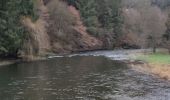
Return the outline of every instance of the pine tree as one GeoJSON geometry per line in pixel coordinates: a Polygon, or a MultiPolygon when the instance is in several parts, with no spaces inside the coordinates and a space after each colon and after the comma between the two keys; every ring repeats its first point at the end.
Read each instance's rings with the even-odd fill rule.
{"type": "Polygon", "coordinates": [[[7,56],[16,56],[19,48],[21,47],[22,41],[24,38],[25,33],[26,33],[20,22],[20,17],[23,16],[34,16],[33,5],[32,1],[30,0],[16,0],[18,1],[12,0],[1,0],[0,5],[1,3],[0,10],[0,55],[7,56]]]}
{"type": "Polygon", "coordinates": [[[95,0],[81,0],[77,1],[77,6],[80,11],[82,18],[84,22],[87,27],[97,27],[98,23],[97,15],[96,6],[95,0]]]}

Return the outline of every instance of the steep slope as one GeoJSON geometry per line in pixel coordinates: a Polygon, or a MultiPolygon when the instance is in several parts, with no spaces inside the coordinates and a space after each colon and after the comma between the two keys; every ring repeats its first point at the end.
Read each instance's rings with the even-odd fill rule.
{"type": "Polygon", "coordinates": [[[101,41],[94,37],[88,34],[90,33],[87,33],[86,28],[83,24],[83,22],[81,20],[80,15],[78,10],[76,10],[76,8],[72,6],[69,6],[68,9],[75,17],[76,19],[76,26],[75,24],[74,29],[81,35],[80,38],[81,36],[81,41],[83,41],[85,49],[89,50],[92,49],[97,49],[101,48],[103,44],[102,41],[101,41]]]}
{"type": "Polygon", "coordinates": [[[81,20],[80,16],[79,11],[74,8],[73,6],[69,6],[64,2],[56,0],[49,1],[47,5],[44,5],[44,4],[43,0],[37,0],[36,5],[37,13],[39,17],[37,21],[33,22],[30,17],[23,17],[22,19],[22,23],[29,32],[31,34],[28,34],[26,38],[22,49],[20,53],[21,57],[25,59],[26,60],[31,60],[38,56],[44,56],[50,53],[64,53],[80,51],[92,50],[101,49],[103,43],[98,39],[90,35],[86,32],[86,28],[81,20]]]}
{"type": "Polygon", "coordinates": [[[69,6],[64,2],[58,0],[54,1],[55,0],[50,0],[52,1],[48,3],[47,6],[49,10],[50,16],[50,25],[49,32],[52,42],[51,40],[52,48],[53,48],[52,51],[57,53],[66,52],[71,52],[80,51],[91,50],[100,49],[102,46],[102,42],[96,38],[90,35],[86,32],[86,27],[84,26],[82,20],[81,22],[79,11],[74,8],[73,6],[69,6]]]}
{"type": "Polygon", "coordinates": [[[31,18],[27,17],[23,17],[22,20],[23,25],[24,25],[29,32],[29,34],[27,36],[22,49],[21,56],[22,58],[27,59],[34,59],[35,57],[36,56],[43,55],[47,53],[48,50],[49,52],[51,48],[50,43],[50,39],[47,32],[48,23],[47,21],[49,17],[47,8],[44,5],[42,1],[43,0],[37,0],[37,13],[39,17],[39,19],[35,22],[32,21],[31,18]]]}

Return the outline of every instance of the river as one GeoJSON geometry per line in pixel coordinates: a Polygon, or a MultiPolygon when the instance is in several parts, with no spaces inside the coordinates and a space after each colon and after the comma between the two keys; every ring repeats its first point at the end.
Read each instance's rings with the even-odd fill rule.
{"type": "Polygon", "coordinates": [[[63,56],[57,56],[49,57],[49,59],[43,61],[27,62],[21,62],[16,64],[0,67],[0,100],[170,100],[170,82],[165,80],[154,77],[154,76],[137,72],[129,67],[124,63],[120,61],[123,59],[127,59],[127,53],[122,51],[97,51],[93,52],[89,52],[69,55],[63,56]]]}

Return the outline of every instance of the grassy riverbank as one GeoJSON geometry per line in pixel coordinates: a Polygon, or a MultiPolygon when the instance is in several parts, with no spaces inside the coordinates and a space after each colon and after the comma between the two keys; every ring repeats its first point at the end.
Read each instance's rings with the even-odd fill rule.
{"type": "Polygon", "coordinates": [[[136,70],[141,72],[146,73],[152,74],[164,79],[169,80],[170,80],[170,55],[166,53],[157,53],[153,54],[142,54],[137,56],[136,59],[137,60],[141,60],[147,63],[136,65],[132,65],[132,67],[136,70]]]}
{"type": "Polygon", "coordinates": [[[154,54],[140,55],[141,56],[137,57],[137,59],[145,61],[149,63],[162,64],[170,64],[170,55],[165,53],[156,53],[154,54]]]}

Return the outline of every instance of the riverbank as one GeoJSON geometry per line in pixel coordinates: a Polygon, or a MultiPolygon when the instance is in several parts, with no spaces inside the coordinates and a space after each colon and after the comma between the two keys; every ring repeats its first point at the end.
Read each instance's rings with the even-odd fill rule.
{"type": "Polygon", "coordinates": [[[158,52],[160,53],[151,54],[153,53],[149,54],[141,54],[136,56],[135,60],[140,61],[144,62],[142,63],[131,63],[130,66],[135,70],[143,73],[155,75],[155,76],[168,80],[170,80],[170,55],[166,52],[158,52]]]}
{"type": "Polygon", "coordinates": [[[14,64],[22,61],[20,60],[22,59],[0,59],[0,68],[2,66],[14,64]]]}

